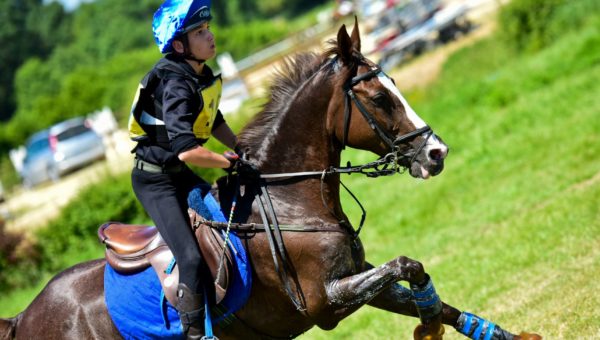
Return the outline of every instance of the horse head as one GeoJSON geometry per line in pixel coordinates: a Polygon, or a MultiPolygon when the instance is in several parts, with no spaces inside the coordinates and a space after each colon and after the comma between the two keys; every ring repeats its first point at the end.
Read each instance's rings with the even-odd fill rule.
{"type": "Polygon", "coordinates": [[[408,169],[412,176],[425,179],[438,174],[443,170],[444,160],[448,153],[448,147],[414,111],[397,88],[393,79],[384,73],[379,66],[361,55],[361,43],[357,21],[350,36],[344,24],[339,30],[335,44],[329,53],[337,56],[333,60],[340,76],[339,90],[344,93],[337,93],[338,105],[331,105],[330,114],[334,122],[334,135],[343,148],[347,145],[356,148],[371,151],[383,157],[391,157],[395,163],[408,169]]]}

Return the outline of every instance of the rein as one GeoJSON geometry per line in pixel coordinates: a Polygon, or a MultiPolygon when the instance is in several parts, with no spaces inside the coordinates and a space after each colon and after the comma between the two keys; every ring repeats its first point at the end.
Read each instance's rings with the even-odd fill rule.
{"type": "MultiPolygon", "coordinates": [[[[328,209],[331,214],[337,218],[335,213],[328,205],[325,199],[324,194],[325,176],[333,174],[348,174],[357,173],[372,178],[391,175],[402,172],[398,167],[395,153],[391,153],[373,162],[357,166],[351,166],[349,161],[347,167],[330,167],[321,171],[312,171],[285,173],[269,174],[259,175],[263,179],[271,179],[320,176],[320,180],[321,184],[320,189],[322,203],[328,209]],[[388,168],[391,164],[393,168],[388,168]]],[[[341,185],[350,195],[361,209],[361,220],[358,229],[355,231],[347,221],[339,220],[339,224],[343,225],[346,230],[348,230],[354,239],[357,239],[366,219],[366,211],[358,199],[347,186],[340,181],[341,185]]]]}

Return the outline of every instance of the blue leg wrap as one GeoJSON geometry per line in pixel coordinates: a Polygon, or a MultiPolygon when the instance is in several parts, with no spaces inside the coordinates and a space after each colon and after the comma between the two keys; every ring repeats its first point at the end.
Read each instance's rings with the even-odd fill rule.
{"type": "Polygon", "coordinates": [[[510,333],[504,330],[499,326],[491,322],[476,315],[466,312],[462,312],[455,327],[457,331],[471,339],[478,340],[513,340],[514,336],[510,333]]]}
{"type": "Polygon", "coordinates": [[[410,284],[411,288],[413,294],[414,300],[418,310],[421,320],[427,320],[432,318],[440,314],[442,310],[442,303],[437,294],[435,288],[428,274],[427,277],[427,281],[425,285],[410,284]]]}

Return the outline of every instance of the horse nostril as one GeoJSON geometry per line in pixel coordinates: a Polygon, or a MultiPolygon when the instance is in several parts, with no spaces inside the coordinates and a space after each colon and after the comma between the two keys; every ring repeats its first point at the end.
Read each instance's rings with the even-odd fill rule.
{"type": "Polygon", "coordinates": [[[429,151],[429,155],[430,159],[437,162],[437,161],[441,161],[445,158],[447,154],[447,150],[446,149],[444,150],[437,148],[429,151]]]}

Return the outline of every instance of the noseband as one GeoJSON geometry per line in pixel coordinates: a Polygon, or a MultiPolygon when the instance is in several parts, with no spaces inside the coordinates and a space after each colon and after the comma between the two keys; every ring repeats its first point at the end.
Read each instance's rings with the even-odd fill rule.
{"type": "Polygon", "coordinates": [[[431,136],[434,133],[428,125],[397,137],[390,134],[378,124],[372,113],[368,111],[353,90],[353,87],[363,81],[376,77],[382,72],[380,67],[376,66],[375,68],[369,71],[351,78],[344,86],[345,103],[344,110],[344,125],[342,147],[343,150],[347,143],[350,118],[351,106],[353,102],[366,120],[369,125],[383,142],[390,148],[391,152],[383,158],[388,159],[392,159],[396,161],[402,158],[409,158],[410,155],[403,153],[398,149],[400,145],[412,140],[421,134],[426,134],[423,142],[416,151],[412,154],[410,162],[414,161],[414,159],[424,147],[431,136]]]}

